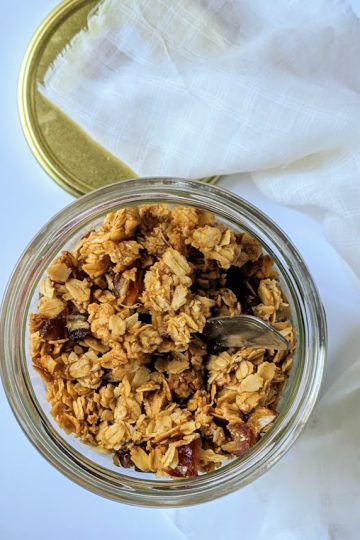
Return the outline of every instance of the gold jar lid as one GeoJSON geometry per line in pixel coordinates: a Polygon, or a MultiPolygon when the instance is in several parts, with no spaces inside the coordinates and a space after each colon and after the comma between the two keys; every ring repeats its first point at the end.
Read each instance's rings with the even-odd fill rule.
{"type": "MultiPolygon", "coordinates": [[[[108,184],[138,176],[128,166],[95,142],[76,124],[38,92],[38,85],[42,83],[46,72],[57,56],[78,32],[86,26],[88,14],[95,8],[100,0],[64,0],[52,11],[41,24],[35,33],[28,47],[22,64],[19,81],[19,109],[21,122],[26,139],[34,155],[45,170],[58,184],[73,195],[78,196],[108,184]]],[[[208,183],[217,183],[218,175],[201,179],[208,183]]]]}

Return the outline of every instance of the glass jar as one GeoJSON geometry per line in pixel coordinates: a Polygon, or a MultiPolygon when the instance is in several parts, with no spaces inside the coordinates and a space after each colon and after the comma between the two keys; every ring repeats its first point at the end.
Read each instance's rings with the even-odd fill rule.
{"type": "Polygon", "coordinates": [[[184,179],[146,178],[111,185],[85,195],[68,206],[49,221],[40,231],[22,255],[9,282],[3,301],[0,332],[1,344],[1,373],[6,393],[14,414],[28,438],[47,460],[73,481],[98,494],[125,503],[162,507],[195,504],[211,500],[241,488],[269,469],[292,445],[304,426],[314,406],[319,390],[323,371],[326,348],[326,323],[323,308],[313,281],[301,257],[290,241],[274,222],[246,201],[224,189],[184,179]],[[145,203],[165,203],[195,206],[213,212],[219,220],[236,231],[246,231],[259,240],[265,250],[275,261],[282,288],[292,309],[292,320],[296,330],[297,346],[292,369],[278,408],[279,415],[273,427],[242,457],[231,460],[213,472],[188,479],[158,479],[151,475],[114,467],[111,456],[96,451],[63,432],[50,415],[50,406],[46,400],[44,385],[32,367],[28,343],[28,313],[36,307],[39,283],[43,278],[47,268],[59,251],[73,246],[82,234],[99,223],[106,213],[121,208],[145,203]]]}

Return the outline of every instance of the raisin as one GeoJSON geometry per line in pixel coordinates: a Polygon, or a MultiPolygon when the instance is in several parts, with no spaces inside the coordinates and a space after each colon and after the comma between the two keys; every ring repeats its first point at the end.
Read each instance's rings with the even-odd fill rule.
{"type": "Polygon", "coordinates": [[[130,451],[119,450],[115,452],[114,461],[115,464],[124,468],[131,468],[133,465],[133,461],[132,463],[130,451]]]}
{"type": "Polygon", "coordinates": [[[45,319],[43,324],[40,330],[40,335],[50,341],[54,341],[68,338],[68,333],[67,329],[65,325],[65,319],[62,317],[58,317],[54,319],[45,319]]]}
{"type": "Polygon", "coordinates": [[[72,341],[81,341],[91,333],[89,328],[76,328],[78,329],[70,330],[69,331],[69,336],[72,341]]]}
{"type": "Polygon", "coordinates": [[[89,322],[88,324],[86,315],[78,313],[74,313],[67,316],[66,324],[68,331],[69,337],[72,342],[74,342],[82,340],[86,337],[91,334],[90,329],[89,322]]]}
{"type": "Polygon", "coordinates": [[[186,445],[181,446],[177,448],[178,454],[178,466],[174,469],[168,469],[166,472],[172,476],[177,477],[190,477],[197,476],[198,474],[200,458],[200,443],[199,439],[197,439],[186,445]]]}

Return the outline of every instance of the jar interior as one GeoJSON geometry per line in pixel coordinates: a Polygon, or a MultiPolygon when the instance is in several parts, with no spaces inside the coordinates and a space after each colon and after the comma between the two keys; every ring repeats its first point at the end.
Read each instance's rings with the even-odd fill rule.
{"type": "MultiPolygon", "coordinates": [[[[125,479],[139,480],[153,484],[167,483],[178,483],[170,478],[156,478],[154,474],[138,472],[133,469],[125,469],[115,466],[111,454],[107,454],[97,451],[81,442],[72,434],[68,435],[60,428],[50,413],[50,405],[45,396],[46,387],[37,372],[33,369],[29,346],[29,338],[28,319],[29,313],[36,311],[40,284],[46,275],[46,270],[56,256],[63,250],[72,250],[83,234],[99,225],[107,213],[122,208],[139,204],[135,202],[111,206],[93,216],[89,216],[80,226],[75,224],[72,228],[68,223],[65,231],[59,230],[56,241],[49,242],[44,251],[38,273],[28,297],[22,320],[22,334],[23,358],[27,359],[23,367],[24,377],[28,383],[28,390],[45,430],[55,440],[58,447],[62,452],[70,453],[88,467],[101,470],[106,474],[111,474],[114,481],[121,484],[125,479]]],[[[221,469],[232,467],[238,463],[247,460],[253,453],[266,446],[272,431],[287,413],[296,394],[303,374],[303,344],[304,326],[300,309],[291,279],[278,255],[271,247],[264,235],[260,236],[255,228],[240,214],[235,217],[225,212],[219,213],[209,200],[205,205],[198,202],[195,204],[188,200],[179,202],[178,198],[169,196],[165,198],[143,198],[140,204],[157,203],[167,203],[173,206],[184,204],[213,211],[217,220],[236,232],[247,232],[261,243],[264,253],[268,254],[274,259],[274,267],[278,271],[280,284],[285,297],[290,305],[292,323],[295,329],[297,344],[292,366],[277,406],[278,416],[272,428],[242,458],[232,458],[223,463],[221,467],[210,473],[202,474],[201,476],[217,475],[221,469]]],[[[180,482],[193,482],[197,479],[185,479],[180,482]]]]}

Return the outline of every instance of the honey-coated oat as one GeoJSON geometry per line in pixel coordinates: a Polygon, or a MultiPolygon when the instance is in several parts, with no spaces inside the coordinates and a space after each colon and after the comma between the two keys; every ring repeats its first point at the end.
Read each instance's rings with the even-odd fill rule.
{"type": "Polygon", "coordinates": [[[41,286],[37,312],[30,316],[30,341],[33,364],[45,382],[52,415],[66,433],[72,433],[84,443],[113,454],[114,463],[122,467],[174,477],[188,477],[213,470],[228,458],[242,455],[271,427],[277,415],[276,406],[291,365],[295,341],[289,307],[283,296],[271,258],[264,254],[259,243],[246,233],[237,233],[217,222],[212,214],[192,207],[169,207],[165,205],[148,205],[118,210],[107,215],[101,226],[85,234],[72,252],[65,251],[52,263],[41,286]],[[211,350],[201,338],[207,318],[218,316],[234,316],[242,313],[253,314],[271,323],[289,342],[288,352],[246,347],[211,350]]]}

